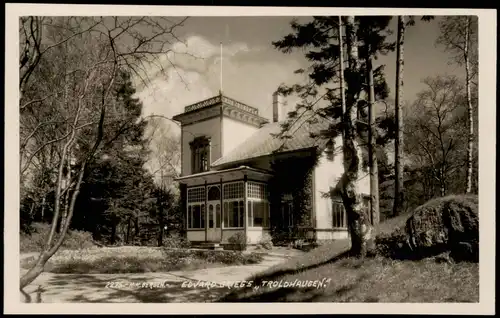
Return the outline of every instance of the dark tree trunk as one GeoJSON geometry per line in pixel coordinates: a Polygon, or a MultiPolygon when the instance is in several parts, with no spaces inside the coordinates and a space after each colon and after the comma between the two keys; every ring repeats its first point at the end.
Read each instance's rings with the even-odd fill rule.
{"type": "Polygon", "coordinates": [[[131,218],[133,217],[129,216],[127,227],[126,240],[126,244],[129,244],[130,237],[131,227],[131,218]]]}
{"type": "Polygon", "coordinates": [[[159,227],[158,240],[158,245],[159,247],[163,246],[164,223],[163,216],[163,207],[162,196],[161,192],[163,191],[160,191],[160,193],[158,197],[158,216],[157,214],[159,227]]]}
{"type": "Polygon", "coordinates": [[[134,237],[136,237],[140,235],[140,234],[139,217],[137,213],[137,211],[134,219],[134,228],[135,234],[134,232],[134,237]]]}
{"type": "Polygon", "coordinates": [[[112,226],[111,231],[110,242],[112,245],[115,244],[116,240],[116,224],[113,223],[112,226]]]}
{"type": "Polygon", "coordinates": [[[370,215],[372,223],[374,226],[378,225],[380,219],[379,206],[379,190],[378,165],[376,149],[377,149],[376,145],[375,108],[375,98],[374,85],[372,61],[372,57],[370,54],[367,58],[367,66],[369,90],[369,158],[370,180],[370,215]]]}
{"type": "MultiPolygon", "coordinates": [[[[180,206],[182,218],[182,226],[181,233],[186,236],[187,224],[187,208],[186,204],[187,196],[187,188],[185,184],[180,184],[179,189],[180,187],[180,206]]],[[[220,221],[223,222],[223,219],[220,221]]]]}

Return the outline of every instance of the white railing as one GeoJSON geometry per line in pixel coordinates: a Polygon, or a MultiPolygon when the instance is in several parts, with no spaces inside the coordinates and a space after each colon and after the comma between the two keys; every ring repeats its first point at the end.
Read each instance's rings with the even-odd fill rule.
{"type": "Polygon", "coordinates": [[[258,115],[258,109],[247,105],[227,97],[223,96],[216,96],[206,100],[190,105],[186,106],[184,111],[189,112],[217,104],[222,102],[231,106],[233,106],[251,114],[258,115]]]}

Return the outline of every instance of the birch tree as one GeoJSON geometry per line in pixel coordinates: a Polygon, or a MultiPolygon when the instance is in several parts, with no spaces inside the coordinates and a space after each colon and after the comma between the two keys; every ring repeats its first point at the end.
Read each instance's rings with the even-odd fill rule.
{"type": "MultiPolygon", "coordinates": [[[[172,21],[166,18],[148,17],[21,17],[20,22],[20,93],[21,143],[20,154],[21,188],[28,187],[37,171],[51,171],[54,195],[54,208],[51,227],[45,246],[34,265],[20,279],[21,290],[33,281],[42,272],[46,263],[61,246],[69,227],[82,181],[88,166],[104,147],[106,142],[113,142],[115,136],[108,129],[109,123],[120,117],[120,111],[114,107],[112,95],[113,85],[121,69],[133,73],[137,80],[147,85],[150,74],[164,72],[175,65],[169,64],[172,42],[178,40],[174,32],[185,20],[172,21]],[[40,159],[45,152],[52,152],[51,163],[42,167],[40,159]],[[60,234],[56,235],[57,224],[61,224],[60,234]]],[[[118,135],[126,133],[125,127],[112,132],[118,135]]]]}
{"type": "Polygon", "coordinates": [[[465,73],[465,89],[467,101],[468,122],[467,123],[469,133],[468,133],[466,161],[467,168],[465,193],[472,192],[474,139],[474,103],[471,88],[475,83],[477,89],[477,68],[478,64],[477,45],[477,16],[449,16],[442,19],[439,24],[441,33],[436,42],[438,44],[444,46],[445,50],[453,54],[452,61],[457,64],[464,67],[465,73]]]}
{"type": "Polygon", "coordinates": [[[403,83],[404,50],[404,37],[406,25],[404,16],[398,16],[397,33],[397,42],[396,87],[395,110],[396,129],[395,150],[395,189],[393,209],[393,215],[396,216],[402,210],[404,198],[403,187],[403,164],[402,160],[403,154],[403,117],[402,113],[403,83]]]}

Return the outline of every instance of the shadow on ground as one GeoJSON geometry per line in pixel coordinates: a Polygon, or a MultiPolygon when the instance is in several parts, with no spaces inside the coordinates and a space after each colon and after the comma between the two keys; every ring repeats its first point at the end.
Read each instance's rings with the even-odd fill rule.
{"type": "Polygon", "coordinates": [[[164,288],[160,288],[120,289],[115,289],[111,288],[103,297],[95,298],[96,297],[90,298],[83,294],[77,295],[68,300],[71,302],[92,302],[96,303],[109,302],[135,302],[146,303],[195,302],[211,302],[228,292],[227,288],[213,288],[208,291],[203,289],[188,289],[182,287],[182,282],[168,282],[169,286],[164,288]]]}
{"type": "MultiPolygon", "coordinates": [[[[331,299],[332,294],[336,294],[340,296],[355,288],[358,283],[362,281],[365,277],[361,276],[359,280],[351,285],[343,286],[336,290],[326,292],[325,288],[309,287],[303,288],[291,287],[284,287],[276,288],[260,287],[257,291],[252,287],[241,288],[225,294],[215,301],[218,302],[288,302],[316,302],[320,301],[324,298],[331,299]]],[[[322,266],[336,262],[349,256],[349,251],[344,251],[326,260],[311,263],[303,266],[299,266],[295,268],[286,268],[273,270],[259,275],[253,279],[254,283],[253,286],[262,286],[263,281],[279,281],[285,276],[298,274],[302,272],[313,270],[322,266]]]]}
{"type": "MultiPolygon", "coordinates": [[[[257,283],[267,280],[274,280],[281,276],[309,270],[333,262],[343,257],[344,245],[340,244],[339,246],[328,250],[328,256],[323,252],[317,253],[319,257],[303,263],[304,255],[297,255],[301,266],[296,265],[293,257],[283,264],[273,258],[283,259],[283,257],[267,257],[274,265],[261,264],[263,272],[259,273],[256,279],[248,277],[254,269],[247,268],[243,266],[232,269],[225,267],[217,270],[217,274],[212,277],[211,270],[189,277],[174,273],[114,274],[51,274],[47,273],[31,286],[27,291],[33,300],[35,297],[42,300],[32,302],[57,303],[86,302],[91,303],[121,302],[126,303],[134,302],[157,303],[180,302],[233,302],[234,296],[245,292],[248,288],[240,287],[236,288],[220,287],[196,287],[188,288],[181,284],[186,281],[198,281],[198,279],[219,281],[223,280],[234,281],[253,279],[257,283]],[[166,287],[152,287],[154,288],[127,286],[108,286],[110,282],[121,282],[128,285],[136,283],[163,283],[166,287]],[[40,292],[36,290],[36,286],[44,286],[40,292]],[[330,255],[337,256],[325,261],[330,255]],[[227,295],[232,293],[233,297],[227,295]]],[[[298,291],[294,288],[281,288],[269,291],[270,298],[277,301],[293,291],[298,291]]],[[[322,296],[315,291],[305,288],[299,288],[305,301],[313,301],[322,296]]],[[[269,297],[259,296],[237,301],[265,301],[269,297]]]]}
{"type": "Polygon", "coordinates": [[[64,275],[55,275],[46,281],[45,288],[36,290],[31,295],[31,302],[54,302],[63,303],[80,302],[95,303],[118,302],[128,303],[133,302],[156,303],[183,302],[211,302],[219,298],[230,291],[228,288],[187,288],[182,286],[183,282],[190,279],[181,279],[184,277],[174,277],[167,279],[154,279],[154,283],[164,283],[164,287],[134,287],[132,286],[120,288],[110,287],[106,285],[110,282],[125,282],[129,284],[134,283],[141,284],[145,282],[151,282],[151,277],[146,275],[130,277],[129,275],[116,276],[112,280],[104,277],[101,279],[96,275],[74,274],[68,274],[64,275]]]}

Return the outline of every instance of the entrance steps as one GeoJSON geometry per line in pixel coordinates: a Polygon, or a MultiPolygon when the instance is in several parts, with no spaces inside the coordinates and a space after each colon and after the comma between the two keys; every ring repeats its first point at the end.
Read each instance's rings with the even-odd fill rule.
{"type": "Polygon", "coordinates": [[[192,243],[192,247],[195,248],[205,249],[214,250],[224,250],[224,248],[220,243],[216,242],[201,242],[197,243],[192,243]]]}

